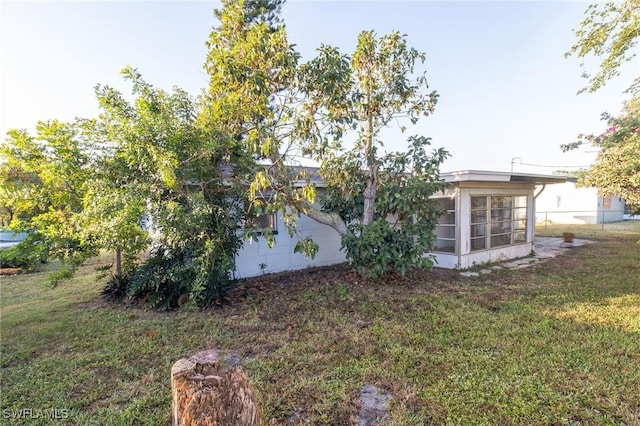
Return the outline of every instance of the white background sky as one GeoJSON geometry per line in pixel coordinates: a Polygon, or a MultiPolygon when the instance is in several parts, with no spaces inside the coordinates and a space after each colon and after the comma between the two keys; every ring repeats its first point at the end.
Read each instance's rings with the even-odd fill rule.
{"type": "MultiPolygon", "coordinates": [[[[588,2],[549,2],[315,1],[290,0],[282,10],[291,43],[295,43],[305,59],[310,59],[321,43],[336,45],[345,53],[353,51],[359,31],[373,28],[379,35],[396,29],[408,35],[409,45],[428,54],[425,66],[430,87],[441,94],[435,113],[407,132],[432,137],[434,147],[446,147],[453,155],[443,165],[443,171],[474,169],[509,171],[513,157],[518,157],[513,170],[545,174],[564,166],[588,166],[596,156],[593,152],[562,153],[559,145],[576,140],[577,134],[603,131],[606,125],[599,120],[602,112],[618,113],[626,96],[623,91],[640,71],[638,60],[627,64],[622,75],[596,94],[575,94],[587,82],[581,78],[580,60],[562,56],[574,42],[573,29],[579,26],[588,2]],[[524,163],[561,167],[536,167],[519,164],[524,163]]],[[[17,127],[33,131],[37,120],[71,120],[75,117],[94,117],[99,112],[92,87],[101,82],[128,92],[118,71],[128,64],[138,69],[149,83],[169,90],[175,84],[196,96],[209,80],[202,67],[206,53],[205,42],[216,21],[212,12],[218,2],[115,1],[48,2],[0,0],[0,55],[1,87],[0,134],[17,127]]],[[[387,147],[398,150],[405,148],[406,135],[392,132],[387,147]]],[[[595,71],[595,63],[588,62],[586,71],[595,71]]]]}

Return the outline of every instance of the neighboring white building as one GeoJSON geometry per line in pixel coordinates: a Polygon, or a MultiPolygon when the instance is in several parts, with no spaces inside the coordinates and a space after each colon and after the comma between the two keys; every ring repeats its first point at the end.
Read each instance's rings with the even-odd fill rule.
{"type": "Polygon", "coordinates": [[[0,228],[0,250],[12,247],[18,244],[25,239],[29,235],[26,233],[16,233],[12,231],[8,230],[6,231],[0,228]]]}
{"type": "Polygon", "coordinates": [[[549,186],[543,189],[536,201],[536,221],[541,222],[567,224],[599,224],[620,221],[624,220],[625,201],[621,198],[614,196],[600,196],[596,188],[576,188],[576,178],[568,178],[566,183],[549,186]]]}
{"type": "MultiPolygon", "coordinates": [[[[535,204],[534,192],[536,185],[562,183],[566,181],[565,177],[489,171],[461,171],[440,175],[449,185],[446,191],[433,196],[447,213],[441,218],[435,231],[438,238],[432,254],[437,259],[436,267],[465,269],[478,264],[500,261],[529,255],[534,248],[535,204]]],[[[340,263],[346,261],[344,253],[340,251],[341,243],[340,235],[330,227],[322,225],[303,215],[298,221],[298,232],[301,237],[311,236],[320,245],[315,259],[308,259],[302,254],[292,252],[298,239],[289,237],[279,215],[274,215],[264,222],[277,231],[275,247],[269,249],[264,239],[254,242],[247,242],[237,257],[235,276],[239,278],[255,276],[265,273],[279,272],[340,263]]],[[[322,182],[316,182],[317,187],[322,187],[322,182]]]]}

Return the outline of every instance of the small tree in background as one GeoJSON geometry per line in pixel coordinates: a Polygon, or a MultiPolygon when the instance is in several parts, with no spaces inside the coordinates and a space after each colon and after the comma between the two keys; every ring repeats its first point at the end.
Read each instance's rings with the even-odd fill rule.
{"type": "Polygon", "coordinates": [[[8,132],[8,137],[0,146],[0,152],[6,160],[5,167],[19,174],[19,179],[4,179],[3,190],[6,197],[4,203],[15,207],[11,224],[13,229],[34,234],[22,244],[45,245],[48,257],[61,260],[61,268],[51,275],[50,280],[53,284],[72,275],[78,265],[98,252],[98,245],[91,239],[84,238],[82,233],[83,225],[81,218],[83,202],[94,164],[81,136],[78,123],[63,123],[55,121],[37,123],[35,136],[29,135],[26,131],[12,130],[8,132]]]}

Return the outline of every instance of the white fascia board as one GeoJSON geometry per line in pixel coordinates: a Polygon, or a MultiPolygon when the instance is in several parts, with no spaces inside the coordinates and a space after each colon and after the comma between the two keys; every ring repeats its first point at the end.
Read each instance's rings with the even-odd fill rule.
{"type": "Polygon", "coordinates": [[[459,171],[443,173],[439,176],[447,183],[466,182],[470,181],[481,182],[519,182],[539,184],[546,183],[561,183],[565,182],[567,178],[561,176],[505,172],[487,171],[475,170],[467,170],[463,171],[459,171]]]}

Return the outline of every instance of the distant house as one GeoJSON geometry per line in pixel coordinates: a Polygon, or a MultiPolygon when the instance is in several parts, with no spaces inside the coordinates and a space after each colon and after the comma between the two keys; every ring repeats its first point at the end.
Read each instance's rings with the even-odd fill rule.
{"type": "Polygon", "coordinates": [[[625,203],[622,198],[614,196],[603,196],[599,194],[596,188],[576,188],[576,178],[568,178],[565,183],[545,188],[537,198],[537,206],[536,221],[540,222],[570,224],[599,224],[620,221],[624,220],[625,203]]]}
{"type": "MultiPolygon", "coordinates": [[[[433,196],[446,213],[441,217],[436,229],[437,242],[431,253],[436,259],[438,267],[466,269],[476,264],[499,261],[526,256],[533,250],[535,217],[535,202],[534,193],[536,185],[564,183],[565,177],[514,173],[479,171],[460,171],[440,175],[449,185],[446,191],[433,196]]],[[[263,239],[256,242],[247,242],[236,259],[236,277],[249,277],[267,273],[301,269],[313,266],[324,266],[345,262],[345,255],[340,249],[341,243],[339,234],[331,228],[304,216],[298,220],[298,231],[302,237],[311,236],[319,245],[319,251],[314,259],[306,259],[304,255],[292,252],[297,240],[289,237],[279,215],[270,215],[263,218],[263,224],[278,232],[275,245],[271,250],[263,239]]],[[[319,180],[315,180],[316,185],[321,188],[324,184],[319,180]]]]}

